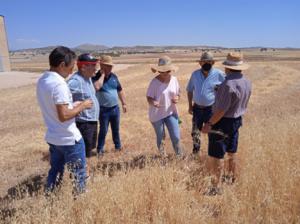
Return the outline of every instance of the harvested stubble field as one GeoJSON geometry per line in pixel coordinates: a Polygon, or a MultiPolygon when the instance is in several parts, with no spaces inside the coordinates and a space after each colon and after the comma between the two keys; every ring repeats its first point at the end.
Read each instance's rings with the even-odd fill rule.
{"type": "MultiPolygon", "coordinates": [[[[251,68],[244,73],[253,82],[253,91],[240,135],[239,153],[239,174],[237,183],[233,185],[223,185],[223,195],[212,197],[202,195],[210,179],[206,169],[207,149],[207,139],[204,135],[203,149],[199,157],[195,158],[188,156],[184,159],[179,160],[170,156],[164,160],[156,156],[155,137],[153,129],[147,117],[147,103],[145,97],[146,89],[153,76],[149,68],[149,62],[154,62],[159,55],[128,57],[131,66],[117,72],[127,97],[129,113],[121,115],[121,136],[125,150],[120,153],[114,153],[110,133],[107,139],[107,152],[101,160],[92,157],[93,171],[88,186],[88,192],[74,201],[71,195],[70,182],[67,177],[58,195],[50,200],[44,198],[41,187],[49,166],[46,159],[48,148],[43,139],[45,130],[40,112],[36,101],[34,85],[0,90],[0,116],[1,156],[0,165],[1,213],[7,217],[6,221],[13,223],[300,223],[300,191],[298,187],[300,183],[300,102],[299,98],[300,86],[300,51],[266,52],[249,51],[244,53],[250,62],[251,68]],[[16,187],[18,183],[28,192],[29,197],[16,187]]],[[[199,67],[194,61],[199,55],[171,55],[179,69],[176,74],[182,88],[182,96],[179,105],[182,141],[187,155],[192,151],[191,130],[191,117],[188,113],[185,87],[192,71],[199,67]]],[[[115,58],[117,63],[126,64],[126,57],[115,58]]],[[[169,138],[167,138],[167,152],[173,154],[169,138]]],[[[12,66],[22,71],[22,65],[18,62],[12,66]]],[[[27,69],[27,64],[23,61],[23,68],[27,69]]],[[[220,59],[224,58],[224,54],[217,55],[220,59]]],[[[222,68],[221,64],[217,62],[216,67],[222,68]]]]}

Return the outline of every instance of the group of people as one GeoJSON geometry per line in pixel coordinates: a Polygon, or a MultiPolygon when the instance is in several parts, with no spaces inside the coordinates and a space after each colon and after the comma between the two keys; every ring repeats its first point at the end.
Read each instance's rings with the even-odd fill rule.
{"type": "Polygon", "coordinates": [[[74,176],[74,189],[79,193],[84,191],[86,183],[86,179],[89,175],[89,170],[88,161],[92,154],[92,150],[97,147],[97,152],[99,156],[103,155],[104,151],[105,138],[107,134],[109,124],[111,124],[112,133],[116,151],[120,151],[122,147],[119,133],[120,113],[118,102],[118,97],[122,103],[122,107],[124,114],[127,111],[124,94],[118,78],[112,71],[113,64],[111,56],[102,56],[100,63],[100,70],[96,73],[97,64],[100,62],[90,54],[82,54],[77,58],[75,52],[64,46],[55,48],[50,54],[49,59],[50,69],[43,74],[39,79],[37,85],[37,97],[47,129],[45,139],[50,148],[50,163],[51,167],[48,174],[46,189],[47,192],[52,192],[61,182],[65,165],[67,165],[74,176]],[[68,80],[67,78],[72,74],[76,61],[78,69],[68,80]],[[99,135],[97,134],[98,130],[98,120],[100,124],[99,135]]]}
{"type": "MultiPolygon", "coordinates": [[[[200,133],[208,134],[209,141],[208,145],[209,167],[212,177],[212,186],[209,190],[209,193],[214,195],[220,193],[219,183],[223,167],[221,161],[227,153],[228,157],[225,165],[226,169],[222,178],[229,182],[233,183],[236,178],[236,154],[238,146],[239,129],[242,125],[242,117],[246,110],[251,93],[251,84],[249,80],[244,77],[242,71],[248,69],[249,65],[243,62],[243,54],[237,53],[229,53],[223,64],[225,68],[225,73],[213,67],[215,61],[211,52],[204,52],[198,62],[201,68],[193,72],[189,80],[186,88],[188,99],[188,112],[193,115],[192,124],[193,154],[199,153],[201,144],[200,133]]],[[[151,82],[148,88],[147,94],[147,98],[149,105],[149,118],[154,128],[157,138],[157,146],[160,153],[164,155],[164,144],[163,139],[165,135],[165,126],[167,127],[173,146],[175,152],[178,156],[182,154],[182,147],[180,141],[180,134],[178,112],[176,105],[180,98],[180,88],[176,77],[172,74],[177,68],[173,66],[169,57],[165,56],[159,59],[158,65],[151,68],[153,72],[158,74],[151,82]]]]}
{"type": "MultiPolygon", "coordinates": [[[[117,152],[122,150],[119,131],[120,121],[119,99],[121,101],[123,113],[127,112],[125,97],[119,80],[116,74],[112,73],[113,64],[111,56],[101,56],[100,61],[87,53],[76,57],[75,53],[67,47],[58,47],[51,52],[49,58],[50,70],[45,72],[38,81],[37,88],[37,96],[47,129],[45,139],[50,147],[50,168],[47,180],[46,190],[51,192],[60,184],[66,163],[74,176],[74,189],[79,193],[84,191],[89,169],[88,163],[92,150],[96,147],[98,156],[102,156],[105,152],[104,147],[106,134],[110,122],[112,131],[113,141],[117,152]],[[77,59],[78,70],[67,81],[65,80],[73,71],[77,59]],[[100,71],[96,72],[98,62],[100,66],[100,71]],[[98,121],[100,125],[99,134],[97,138],[98,126],[98,121]]],[[[189,107],[188,112],[193,115],[192,126],[193,154],[199,153],[201,144],[200,132],[209,134],[208,154],[210,159],[210,170],[213,177],[212,181],[211,194],[219,193],[218,187],[222,170],[221,161],[227,152],[229,158],[226,178],[230,178],[233,183],[236,177],[236,162],[235,155],[237,151],[239,129],[242,124],[242,115],[245,113],[251,92],[251,84],[244,76],[242,71],[247,69],[248,65],[243,62],[242,53],[229,53],[223,64],[225,68],[225,73],[213,67],[215,61],[211,52],[204,52],[199,61],[201,68],[193,72],[186,87],[189,107]]],[[[157,75],[151,80],[146,94],[149,107],[149,119],[154,129],[156,136],[157,148],[162,156],[166,155],[164,143],[167,128],[176,155],[181,156],[183,152],[180,136],[179,115],[176,104],[179,102],[181,93],[178,81],[174,73],[177,69],[167,55],[159,58],[157,65],[151,67],[152,72],[157,75]]]]}

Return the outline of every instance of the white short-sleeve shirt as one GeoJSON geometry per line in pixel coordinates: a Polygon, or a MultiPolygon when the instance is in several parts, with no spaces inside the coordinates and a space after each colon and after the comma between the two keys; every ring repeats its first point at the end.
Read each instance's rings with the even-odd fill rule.
{"type": "Polygon", "coordinates": [[[172,76],[169,83],[164,83],[160,81],[156,78],[153,79],[150,84],[147,91],[147,96],[150,97],[156,101],[158,101],[160,106],[158,108],[151,105],[149,107],[149,119],[151,122],[155,122],[169,116],[173,114],[178,114],[177,108],[175,104],[171,102],[173,97],[180,95],[180,89],[178,81],[176,77],[172,76]]]}
{"type": "Polygon", "coordinates": [[[61,104],[68,104],[68,108],[71,109],[73,108],[73,104],[72,95],[64,78],[57,73],[53,72],[47,71],[40,77],[37,84],[37,88],[36,92],[38,101],[44,120],[47,130],[45,137],[46,142],[55,145],[74,145],[75,141],[79,141],[82,137],[75,123],[75,118],[62,122],[59,120],[56,105],[61,104]]]}

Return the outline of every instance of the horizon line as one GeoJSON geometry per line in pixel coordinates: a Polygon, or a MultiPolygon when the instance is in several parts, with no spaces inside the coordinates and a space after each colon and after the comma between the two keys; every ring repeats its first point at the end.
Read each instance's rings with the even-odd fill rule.
{"type": "MultiPolygon", "coordinates": [[[[242,49],[257,48],[261,48],[280,49],[300,49],[300,47],[295,47],[287,46],[283,47],[263,46],[253,46],[233,47],[228,47],[213,45],[176,45],[178,44],[170,45],[166,44],[166,45],[122,45],[116,45],[111,47],[109,46],[99,44],[95,44],[85,43],[84,44],[80,44],[74,47],[68,47],[71,49],[75,49],[81,46],[82,45],[90,45],[107,47],[107,50],[118,47],[123,48],[145,47],[201,47],[212,48],[231,49],[242,49]]],[[[47,48],[61,46],[66,46],[64,45],[47,45],[49,46],[39,47],[22,48],[16,49],[10,49],[9,47],[9,51],[15,51],[30,50],[47,48]]]]}

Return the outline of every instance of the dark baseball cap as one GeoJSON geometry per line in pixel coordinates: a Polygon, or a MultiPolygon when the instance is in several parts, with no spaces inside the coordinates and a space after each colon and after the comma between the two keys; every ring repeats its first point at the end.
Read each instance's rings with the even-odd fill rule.
{"type": "Polygon", "coordinates": [[[90,54],[89,53],[86,53],[79,55],[77,59],[77,62],[79,62],[83,64],[97,64],[98,60],[98,59],[94,57],[90,54]]]}

